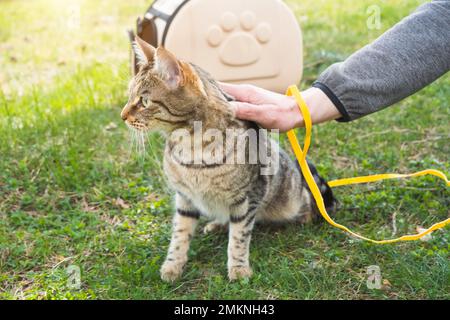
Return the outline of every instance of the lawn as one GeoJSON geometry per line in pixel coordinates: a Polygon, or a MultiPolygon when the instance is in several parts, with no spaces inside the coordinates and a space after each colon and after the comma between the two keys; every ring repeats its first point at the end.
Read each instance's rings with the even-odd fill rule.
{"type": "MultiPolygon", "coordinates": [[[[146,155],[139,155],[130,141],[130,135],[118,115],[127,98],[128,66],[128,42],[125,31],[146,8],[150,1],[111,1],[3,0],[0,6],[0,299],[380,299],[450,299],[449,228],[435,232],[431,240],[389,245],[375,245],[353,239],[323,222],[311,225],[256,229],[252,240],[251,259],[255,274],[251,280],[229,283],[226,271],[226,235],[198,235],[194,238],[186,271],[182,279],[174,284],[162,283],[158,274],[169,243],[173,207],[171,191],[167,188],[160,163],[163,140],[157,135],[149,136],[146,155]],[[379,266],[383,280],[381,289],[369,289],[366,284],[368,266],[379,266]],[[81,269],[81,288],[67,286],[67,268],[73,264],[81,269]]],[[[349,124],[331,123],[315,127],[310,158],[327,179],[385,172],[411,172],[433,167],[449,175],[450,109],[450,78],[448,74],[419,93],[382,112],[349,124]]],[[[355,50],[368,43],[409,13],[423,1],[287,0],[303,29],[305,50],[305,71],[301,87],[305,88],[331,63],[344,59],[355,50]],[[381,29],[369,30],[366,25],[368,7],[374,4],[381,8],[381,29]]],[[[427,177],[335,189],[341,205],[336,220],[370,237],[387,238],[413,232],[420,226],[428,226],[449,216],[450,196],[443,182],[433,177],[427,177]]]]}

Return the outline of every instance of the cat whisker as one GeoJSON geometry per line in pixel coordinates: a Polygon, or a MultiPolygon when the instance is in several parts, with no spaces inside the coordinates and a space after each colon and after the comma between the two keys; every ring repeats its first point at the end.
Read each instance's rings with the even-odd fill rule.
{"type": "Polygon", "coordinates": [[[130,132],[130,157],[133,150],[133,148],[135,153],[142,157],[145,157],[146,153],[146,148],[145,144],[147,143],[148,139],[148,133],[149,131],[147,126],[139,122],[135,122],[131,124],[127,123],[126,124],[130,132]]]}
{"type": "Polygon", "coordinates": [[[146,147],[147,137],[146,133],[148,132],[147,127],[139,123],[135,123],[133,127],[134,139],[136,142],[136,150],[137,154],[143,158],[145,157],[146,153],[146,147]]]}

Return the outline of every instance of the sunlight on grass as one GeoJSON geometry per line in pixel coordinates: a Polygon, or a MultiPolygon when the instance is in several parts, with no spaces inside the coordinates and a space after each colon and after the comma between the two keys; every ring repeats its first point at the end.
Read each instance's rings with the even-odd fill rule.
{"type": "MultiPolygon", "coordinates": [[[[431,241],[385,246],[378,246],[356,241],[323,223],[306,226],[289,226],[281,229],[259,228],[254,234],[251,253],[255,275],[248,283],[229,283],[226,276],[226,235],[199,236],[194,239],[187,270],[181,281],[173,286],[159,280],[159,270],[168,245],[173,204],[161,167],[163,139],[156,134],[150,136],[144,158],[131,150],[129,133],[118,116],[127,96],[129,45],[125,30],[134,25],[136,17],[144,12],[151,1],[89,0],[67,1],[50,0],[18,1],[6,0],[0,4],[0,299],[81,299],[104,298],[147,299],[166,298],[301,299],[422,298],[449,299],[449,230],[436,232],[431,241]],[[382,290],[366,289],[366,268],[378,264],[387,283],[382,290]],[[83,283],[79,291],[66,287],[66,267],[72,264],[81,267],[83,283]]],[[[332,123],[314,128],[314,138],[310,156],[322,174],[330,179],[383,172],[411,172],[430,167],[450,173],[449,113],[450,77],[446,75],[423,91],[382,112],[350,124],[332,123]]],[[[450,202],[447,189],[434,178],[413,179],[336,190],[341,206],[335,219],[370,237],[382,238],[413,231],[419,225],[426,226],[448,217],[450,202]]],[[[424,1],[375,1],[382,9],[381,30],[368,30],[366,26],[366,9],[373,1],[287,0],[303,28],[305,51],[305,75],[301,86],[306,87],[329,65],[346,57],[375,38],[424,1]]]]}
{"type": "Polygon", "coordinates": [[[132,4],[122,1],[98,1],[76,0],[65,1],[53,0],[35,0],[32,4],[27,1],[7,1],[1,3],[0,19],[2,26],[0,33],[0,64],[2,68],[0,81],[2,89],[7,96],[13,92],[24,93],[26,88],[33,84],[44,85],[53,82],[57,76],[94,63],[106,64],[118,67],[117,62],[124,61],[129,57],[126,30],[133,26],[138,13],[142,12],[149,5],[147,1],[133,1],[132,4]]]}

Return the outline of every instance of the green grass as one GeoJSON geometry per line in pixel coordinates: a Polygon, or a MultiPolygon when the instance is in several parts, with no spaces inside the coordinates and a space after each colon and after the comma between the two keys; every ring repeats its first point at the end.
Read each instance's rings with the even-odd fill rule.
{"type": "MultiPolygon", "coordinates": [[[[151,137],[144,160],[131,151],[128,133],[119,116],[121,107],[126,101],[128,44],[125,31],[146,8],[148,1],[70,1],[81,4],[80,25],[71,30],[62,21],[70,12],[58,1],[0,1],[0,299],[94,299],[176,299],[180,298],[233,299],[448,299],[450,290],[449,252],[450,240],[449,229],[436,232],[431,241],[379,246],[354,240],[325,223],[305,226],[289,226],[281,229],[259,228],[254,233],[250,257],[256,275],[248,281],[230,283],[226,276],[226,251],[227,239],[225,235],[198,235],[193,242],[188,265],[182,280],[172,285],[161,282],[158,274],[169,242],[172,205],[170,190],[166,187],[160,164],[162,139],[156,135],[151,137]],[[385,284],[381,290],[366,288],[366,270],[369,265],[379,265],[385,284]],[[66,269],[70,264],[81,267],[82,286],[79,290],[68,288],[66,269]]],[[[446,75],[423,91],[382,112],[350,124],[332,123],[315,127],[313,146],[309,156],[328,179],[383,172],[410,172],[432,167],[449,173],[449,128],[450,77],[446,75]]],[[[420,1],[367,1],[291,0],[287,3],[294,9],[304,32],[305,68],[303,87],[307,87],[324,68],[350,54],[376,37],[415,8],[420,1]],[[366,29],[366,8],[377,3],[382,11],[382,30],[366,29]]],[[[448,217],[450,198],[444,184],[435,177],[335,189],[342,206],[336,217],[338,221],[370,237],[381,238],[393,236],[393,219],[396,223],[397,235],[415,231],[416,226],[426,226],[448,217]]]]}

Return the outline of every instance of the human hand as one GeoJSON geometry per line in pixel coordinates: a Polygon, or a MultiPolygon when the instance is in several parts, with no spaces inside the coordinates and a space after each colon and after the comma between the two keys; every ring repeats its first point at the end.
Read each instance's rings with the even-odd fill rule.
{"type": "MultiPolygon", "coordinates": [[[[235,110],[236,117],[243,120],[253,121],[267,129],[279,129],[282,133],[291,129],[304,126],[304,120],[297,104],[294,98],[276,93],[251,85],[237,85],[225,83],[220,83],[221,88],[227,93],[235,98],[238,101],[230,102],[235,110]]],[[[308,106],[313,124],[315,124],[336,119],[342,116],[332,102],[323,91],[317,88],[310,88],[302,92],[302,96],[308,106]]]]}
{"type": "Polygon", "coordinates": [[[227,93],[235,98],[237,101],[230,102],[235,110],[236,117],[243,120],[248,120],[256,122],[264,128],[269,129],[279,129],[282,133],[293,128],[303,126],[303,119],[296,102],[294,98],[276,93],[251,85],[237,85],[225,83],[220,83],[221,88],[227,93]]]}

